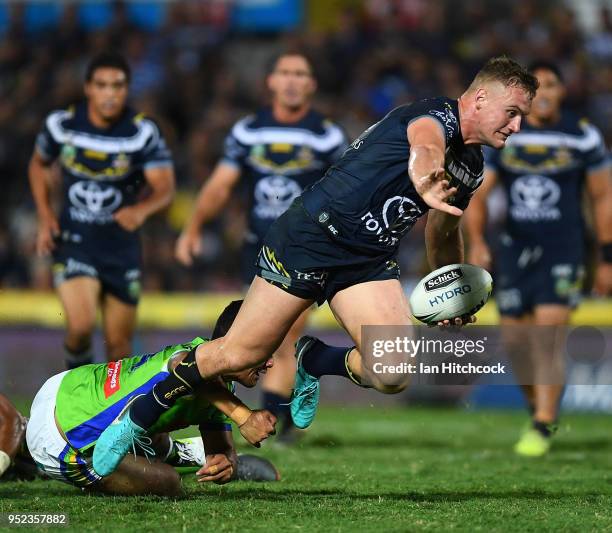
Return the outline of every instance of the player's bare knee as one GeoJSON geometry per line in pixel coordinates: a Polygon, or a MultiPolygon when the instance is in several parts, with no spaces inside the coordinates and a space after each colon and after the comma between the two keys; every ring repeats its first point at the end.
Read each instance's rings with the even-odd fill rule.
{"type": "Polygon", "coordinates": [[[378,391],[385,394],[396,394],[406,389],[410,382],[410,378],[405,374],[396,373],[398,374],[389,373],[389,374],[374,375],[371,379],[372,386],[378,391]]]}
{"type": "Polygon", "coordinates": [[[235,371],[241,371],[256,366],[260,365],[266,360],[268,356],[257,351],[240,350],[236,350],[229,353],[227,359],[228,369],[235,371]]]}
{"type": "Polygon", "coordinates": [[[206,354],[201,350],[196,351],[196,359],[198,362],[198,367],[201,368],[201,360],[205,358],[209,355],[216,358],[218,368],[221,373],[230,372],[241,371],[260,364],[264,362],[268,356],[261,350],[246,347],[233,339],[226,337],[215,340],[216,344],[214,352],[206,354]]]}
{"type": "Polygon", "coordinates": [[[406,383],[400,383],[385,385],[387,384],[379,384],[374,388],[378,391],[384,394],[395,394],[399,393],[403,391],[408,387],[409,383],[405,382],[406,383]]]}
{"type": "Polygon", "coordinates": [[[85,331],[81,332],[77,331],[74,331],[69,328],[66,334],[64,342],[67,349],[72,352],[80,352],[89,348],[91,344],[91,339],[93,332],[93,327],[91,331],[85,331]]]}
{"type": "Polygon", "coordinates": [[[131,351],[131,343],[129,338],[105,338],[105,349],[107,356],[109,360],[114,360],[122,358],[127,356],[131,351]]]}

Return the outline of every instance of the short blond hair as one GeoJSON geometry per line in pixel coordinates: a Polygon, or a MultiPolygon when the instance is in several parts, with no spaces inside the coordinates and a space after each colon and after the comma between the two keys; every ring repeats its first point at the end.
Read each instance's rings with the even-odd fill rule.
{"type": "Polygon", "coordinates": [[[478,72],[467,91],[472,91],[486,83],[497,81],[508,87],[519,87],[527,92],[527,93],[532,100],[540,84],[535,76],[513,59],[507,56],[500,56],[489,59],[482,69],[478,72]]]}

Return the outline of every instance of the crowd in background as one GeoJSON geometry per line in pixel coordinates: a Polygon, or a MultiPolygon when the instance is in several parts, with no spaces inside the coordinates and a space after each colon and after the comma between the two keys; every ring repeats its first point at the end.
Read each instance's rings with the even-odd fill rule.
{"type": "MultiPolygon", "coordinates": [[[[22,4],[11,4],[10,16],[0,37],[0,172],[3,192],[0,198],[0,287],[51,287],[49,261],[35,258],[36,217],[27,182],[27,164],[37,134],[47,113],[82,99],[83,68],[93,55],[110,47],[122,51],[132,66],[131,103],[157,120],[172,148],[177,174],[177,196],[171,208],[147,223],[143,233],[145,259],[144,290],[227,290],[240,288],[238,260],[244,225],[245,196],[238,195],[225,214],[203,232],[205,254],[193,269],[181,268],[173,257],[174,242],[201,184],[206,180],[220,155],[224,137],[234,121],[266,102],[265,73],[271,56],[279,50],[301,48],[312,57],[319,85],[315,106],[343,126],[352,139],[395,106],[438,94],[457,98],[483,63],[491,56],[506,53],[525,63],[538,57],[553,60],[560,66],[568,89],[567,106],[587,116],[602,129],[609,145],[612,141],[612,14],[602,7],[598,31],[582,33],[574,13],[559,2],[528,0],[501,1],[469,0],[363,0],[338,12],[330,30],[317,29],[305,19],[299,30],[261,33],[238,31],[231,25],[231,2],[173,2],[167,5],[161,26],[152,30],[135,23],[121,2],[113,4],[113,18],[105,28],[86,29],[77,16],[78,4],[67,4],[54,30],[32,31],[25,27],[22,4]]],[[[425,263],[421,231],[416,227],[402,245],[401,264],[404,276],[420,276],[425,263]]]]}

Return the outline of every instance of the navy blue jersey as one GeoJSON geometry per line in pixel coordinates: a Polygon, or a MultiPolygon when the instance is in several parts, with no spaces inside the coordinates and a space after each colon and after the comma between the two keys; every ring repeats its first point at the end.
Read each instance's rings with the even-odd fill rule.
{"type": "Polygon", "coordinates": [[[263,238],[272,222],[285,212],[293,200],[302,193],[304,188],[320,178],[331,163],[335,161],[347,147],[346,137],[342,130],[319,113],[311,110],[300,121],[290,124],[277,122],[270,108],[264,108],[254,115],[247,116],[235,124],[226,139],[222,162],[238,166],[248,186],[250,202],[247,241],[254,242],[263,238]]]}
{"type": "Polygon", "coordinates": [[[581,206],[581,198],[585,177],[588,172],[608,164],[607,153],[602,136],[594,126],[570,113],[564,112],[559,122],[552,128],[539,128],[525,123],[521,131],[508,139],[502,151],[486,150],[486,165],[496,172],[507,194],[508,206],[506,228],[510,236],[519,243],[556,245],[582,248],[584,240],[584,223],[581,206]]]}
{"type": "Polygon", "coordinates": [[[36,142],[36,150],[47,161],[58,159],[62,169],[63,185],[63,205],[60,217],[60,225],[64,241],[91,246],[109,252],[119,252],[133,248],[138,242],[137,233],[124,230],[113,219],[113,213],[122,207],[134,204],[145,182],[143,171],[148,168],[171,165],[171,156],[157,125],[151,120],[129,109],[125,110],[120,119],[107,129],[99,129],[89,122],[86,103],[67,110],[55,111],[49,114],[36,142]]]}
{"type": "Polygon", "coordinates": [[[369,255],[388,254],[398,247],[400,239],[429,208],[416,191],[408,174],[410,147],[407,137],[407,126],[420,117],[431,117],[440,122],[446,141],[445,168],[450,185],[459,189],[449,203],[464,210],[473,193],[483,179],[483,156],[480,146],[464,144],[460,127],[457,101],[446,98],[433,98],[396,108],[380,121],[369,128],[353,142],[337,163],[330,168],[324,177],[305,192],[302,197],[304,206],[311,217],[326,229],[331,238],[353,250],[369,255]]]}

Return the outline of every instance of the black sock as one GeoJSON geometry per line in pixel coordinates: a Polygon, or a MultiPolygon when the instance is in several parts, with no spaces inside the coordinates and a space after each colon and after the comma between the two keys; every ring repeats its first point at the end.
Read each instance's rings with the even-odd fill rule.
{"type": "Polygon", "coordinates": [[[292,420],[290,414],[290,410],[289,406],[291,399],[290,397],[267,391],[262,391],[262,402],[263,408],[271,412],[278,418],[284,430],[287,425],[292,425],[292,420]]]}
{"type": "Polygon", "coordinates": [[[85,347],[78,350],[74,350],[64,345],[64,349],[65,363],[67,369],[70,370],[87,364],[91,364],[93,361],[90,344],[85,347]]]}
{"type": "Polygon", "coordinates": [[[347,354],[352,350],[352,347],[336,347],[327,345],[318,339],[317,341],[302,357],[302,365],[307,372],[314,377],[319,378],[324,375],[335,375],[344,377],[348,379],[352,379],[348,371],[346,361],[347,354]]]}
{"type": "Polygon", "coordinates": [[[547,438],[552,436],[555,432],[557,428],[557,423],[555,422],[550,423],[533,420],[532,424],[534,429],[540,433],[547,438]]]}
{"type": "Polygon", "coordinates": [[[129,410],[131,420],[143,429],[147,429],[153,425],[163,413],[172,407],[179,398],[192,393],[204,381],[200,374],[196,364],[195,353],[196,347],[188,353],[187,357],[176,366],[165,379],[159,382],[146,394],[136,399],[129,410]]]}

